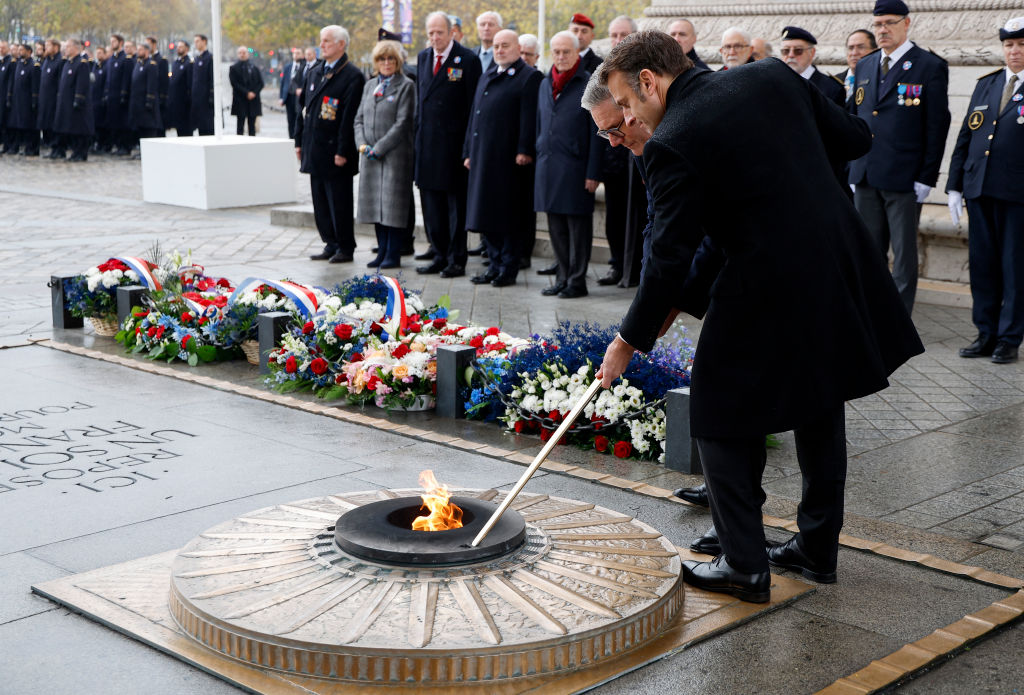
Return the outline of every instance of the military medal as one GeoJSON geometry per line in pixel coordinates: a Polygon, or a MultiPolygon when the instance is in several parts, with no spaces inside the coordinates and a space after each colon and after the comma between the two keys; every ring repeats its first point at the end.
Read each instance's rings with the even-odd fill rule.
{"type": "Polygon", "coordinates": [[[898,100],[898,105],[902,106],[905,105],[905,95],[907,91],[907,85],[902,83],[897,84],[898,100]]]}
{"type": "Polygon", "coordinates": [[[1018,118],[1016,119],[1018,124],[1024,124],[1024,104],[1017,107],[1018,114],[1018,118]]]}
{"type": "Polygon", "coordinates": [[[909,86],[909,93],[913,98],[912,102],[914,106],[920,105],[921,101],[920,96],[923,89],[923,85],[916,84],[909,86]]]}

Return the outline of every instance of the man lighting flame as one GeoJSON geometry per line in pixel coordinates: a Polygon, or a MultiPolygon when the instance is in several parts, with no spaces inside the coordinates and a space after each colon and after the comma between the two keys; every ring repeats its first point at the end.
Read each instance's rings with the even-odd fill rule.
{"type": "Polygon", "coordinates": [[[421,486],[426,491],[421,497],[423,501],[423,506],[429,510],[429,515],[416,517],[412,523],[412,529],[419,531],[439,531],[462,528],[463,509],[449,502],[450,494],[447,486],[439,483],[431,470],[426,470],[420,473],[418,481],[421,486]]]}

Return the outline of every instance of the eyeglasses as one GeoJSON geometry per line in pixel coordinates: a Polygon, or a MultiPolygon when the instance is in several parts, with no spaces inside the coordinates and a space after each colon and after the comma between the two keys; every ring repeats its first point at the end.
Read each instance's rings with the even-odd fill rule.
{"type": "Polygon", "coordinates": [[[376,58],[376,62],[397,62],[397,59],[393,56],[380,56],[376,58]]]}
{"type": "Polygon", "coordinates": [[[607,129],[602,129],[597,131],[597,135],[603,139],[610,140],[610,136],[613,135],[620,138],[624,138],[625,134],[619,129],[624,123],[624,116],[617,125],[607,129]]]}
{"type": "Polygon", "coordinates": [[[810,47],[782,47],[780,50],[781,55],[785,56],[790,55],[796,56],[800,56],[804,54],[804,52],[810,50],[810,47]]]}
{"type": "Polygon", "coordinates": [[[878,31],[882,29],[887,27],[891,27],[895,26],[904,22],[906,18],[904,17],[902,18],[879,22],[873,22],[869,27],[874,31],[878,31]]]}
{"type": "Polygon", "coordinates": [[[721,50],[727,52],[733,51],[737,51],[741,50],[750,46],[749,44],[727,44],[721,46],[721,50]]]}

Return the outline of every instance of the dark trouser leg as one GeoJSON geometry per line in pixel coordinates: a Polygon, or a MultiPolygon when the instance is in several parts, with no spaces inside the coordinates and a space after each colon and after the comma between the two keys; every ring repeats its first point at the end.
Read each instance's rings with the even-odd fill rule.
{"type": "Polygon", "coordinates": [[[550,240],[558,266],[556,285],[566,285],[570,269],[570,237],[569,216],[555,213],[547,213],[549,233],[550,240]]]}
{"type": "Polygon", "coordinates": [[[764,435],[725,439],[696,438],[703,466],[714,526],[718,532],[723,551],[730,565],[741,572],[752,573],[767,571],[768,567],[761,508],[766,498],[761,484],[766,458],[764,435]]]}
{"type": "Polygon", "coordinates": [[[334,226],[332,208],[333,200],[329,193],[329,188],[326,179],[310,175],[311,193],[314,211],[314,216],[318,231],[327,251],[337,253],[340,249],[334,226]]]}
{"type": "Polygon", "coordinates": [[[400,264],[402,248],[406,242],[406,229],[381,225],[382,235],[378,237],[381,255],[382,255],[382,263],[389,265],[396,264],[400,264]]]}
{"type": "Polygon", "coordinates": [[[838,550],[838,538],[843,522],[844,496],[847,462],[844,403],[823,411],[819,420],[803,425],[795,430],[796,449],[803,480],[802,500],[798,508],[797,521],[800,531],[799,544],[806,554],[823,567],[830,568],[835,567],[838,550]]]}
{"type": "Polygon", "coordinates": [[[290,96],[285,101],[285,106],[289,138],[294,139],[295,125],[296,116],[295,101],[294,97],[290,96]]]}
{"type": "Polygon", "coordinates": [[[353,181],[351,176],[341,176],[343,177],[325,180],[329,195],[332,201],[331,212],[338,247],[341,252],[352,255],[357,245],[354,236],[354,206],[353,181]]]}
{"type": "Polygon", "coordinates": [[[977,198],[966,201],[969,218],[969,255],[970,283],[972,299],[972,319],[979,332],[994,338],[998,336],[999,322],[1003,293],[1002,260],[1000,256],[998,233],[995,223],[992,198],[977,198]]]}
{"type": "Polygon", "coordinates": [[[621,173],[608,177],[604,182],[606,209],[606,217],[605,232],[609,247],[611,257],[609,262],[612,267],[621,271],[623,267],[626,220],[628,201],[628,169],[624,169],[621,173]]]}
{"type": "Polygon", "coordinates": [[[375,222],[374,227],[377,250],[377,254],[374,263],[379,264],[384,257],[386,250],[386,245],[387,241],[386,236],[386,226],[375,222]]]}
{"type": "Polygon", "coordinates": [[[890,241],[890,232],[888,218],[885,211],[885,203],[880,191],[864,184],[858,184],[854,193],[854,203],[856,208],[867,228],[871,237],[885,262],[888,266],[888,252],[890,241]]]}
{"type": "Polygon", "coordinates": [[[251,113],[247,116],[248,128],[248,132],[249,136],[256,136],[256,122],[257,116],[255,113],[251,113]]]}
{"type": "Polygon", "coordinates": [[[244,134],[244,128],[246,117],[244,114],[237,114],[236,117],[236,134],[240,136],[244,134]]]}
{"type": "Polygon", "coordinates": [[[485,249],[486,254],[489,261],[488,272],[494,274],[502,274],[504,271],[502,255],[502,248],[505,235],[494,231],[480,232],[481,241],[485,249]]]}
{"type": "Polygon", "coordinates": [[[626,225],[626,232],[623,243],[623,278],[619,285],[628,287],[637,284],[640,279],[643,257],[643,232],[647,223],[647,202],[645,185],[635,166],[631,162],[629,170],[629,183],[626,225]]]}
{"type": "Polygon", "coordinates": [[[38,156],[40,149],[40,132],[35,129],[27,129],[23,131],[23,142],[25,155],[30,156],[38,156]]]}
{"type": "Polygon", "coordinates": [[[567,279],[568,287],[586,290],[586,279],[593,241],[593,217],[591,213],[587,215],[568,215],[570,232],[569,251],[569,273],[567,279]]]}
{"type": "Polygon", "coordinates": [[[425,229],[432,248],[435,250],[437,259],[447,263],[449,252],[451,234],[450,231],[449,196],[446,191],[431,190],[420,188],[421,205],[425,229]]]}
{"type": "Polygon", "coordinates": [[[190,137],[193,135],[193,131],[191,128],[187,128],[177,127],[176,129],[176,133],[178,137],[190,137]]]}
{"type": "Polygon", "coordinates": [[[917,233],[920,208],[913,193],[882,191],[888,219],[894,258],[892,276],[908,313],[912,313],[916,292],[919,262],[918,257],[917,233]]]}

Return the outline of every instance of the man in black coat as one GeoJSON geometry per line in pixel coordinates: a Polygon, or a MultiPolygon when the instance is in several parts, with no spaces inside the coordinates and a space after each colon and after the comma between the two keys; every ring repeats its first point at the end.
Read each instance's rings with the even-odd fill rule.
{"type": "Polygon", "coordinates": [[[170,70],[168,60],[161,55],[159,51],[159,43],[156,37],[150,35],[146,40],[150,48],[150,58],[155,61],[158,67],[158,72],[159,80],[158,84],[159,100],[159,107],[162,125],[160,137],[165,136],[165,131],[169,126],[168,102],[170,70]]]}
{"type": "Polygon", "coordinates": [[[10,133],[7,128],[8,96],[16,60],[12,57],[9,42],[0,39],[0,147],[5,154],[10,150],[10,133]]]}
{"type": "Polygon", "coordinates": [[[687,56],[694,64],[698,68],[709,69],[706,63],[697,54],[695,48],[697,37],[696,29],[691,21],[687,19],[679,19],[670,23],[668,27],[668,32],[671,37],[675,39],[687,56]]]}
{"type": "Polygon", "coordinates": [[[494,64],[482,77],[477,86],[463,151],[465,167],[469,170],[466,229],[482,234],[490,263],[488,271],[471,279],[476,284],[490,283],[498,288],[515,284],[522,256],[522,245],[527,235],[525,226],[532,217],[533,164],[535,156],[538,87],[543,77],[539,71],[527,65],[521,58],[517,34],[510,30],[501,30],[493,37],[494,64]]]}
{"type": "Polygon", "coordinates": [[[880,49],[862,58],[855,67],[855,91],[848,108],[868,123],[873,136],[872,147],[868,154],[850,163],[849,183],[855,185],[854,197],[855,205],[872,235],[882,257],[886,257],[891,243],[893,253],[893,276],[907,310],[912,310],[916,293],[919,258],[917,244],[917,232],[921,205],[936,184],[950,124],[948,104],[948,66],[942,58],[915,45],[908,37],[910,21],[906,4],[899,0],[877,0],[871,27],[880,49]]]}
{"type": "Polygon", "coordinates": [[[22,44],[20,48],[20,59],[15,63],[8,100],[8,127],[12,129],[13,147],[12,152],[17,153],[22,147],[24,156],[38,156],[40,148],[37,111],[41,63],[34,55],[31,44],[22,44]]]}
{"type": "Polygon", "coordinates": [[[136,139],[158,137],[163,130],[159,107],[159,69],[156,61],[150,57],[148,44],[140,43],[137,48],[135,63],[131,76],[130,107],[130,120],[136,139]]]}
{"type": "Polygon", "coordinates": [[[177,56],[171,65],[171,74],[168,85],[167,121],[163,124],[168,128],[175,128],[178,137],[191,136],[194,129],[190,122],[191,95],[193,63],[189,53],[190,48],[188,42],[182,40],[177,42],[175,49],[177,56]]]}
{"type": "Polygon", "coordinates": [[[108,57],[107,49],[102,46],[96,46],[95,57],[91,64],[92,75],[90,79],[90,89],[95,137],[93,147],[93,152],[109,152],[110,148],[109,134],[106,125],[106,106],[104,98],[106,83],[105,74],[108,57]]]}
{"type": "Polygon", "coordinates": [[[588,73],[593,74],[602,62],[602,58],[596,54],[590,46],[595,36],[595,25],[589,17],[581,13],[574,13],[571,18],[567,30],[575,36],[579,43],[579,54],[581,61],[581,69],[588,73]]]}
{"type": "Polygon", "coordinates": [[[350,63],[346,52],[349,42],[349,33],[339,25],[323,27],[320,33],[321,60],[310,69],[301,100],[301,117],[296,123],[295,142],[302,172],[310,174],[310,179],[315,221],[325,247],[321,253],[310,256],[314,260],[328,260],[332,263],[351,262],[356,244],[354,236],[353,177],[358,171],[358,155],[353,126],[365,79],[361,71],[350,63]]]}
{"type": "Polygon", "coordinates": [[[92,69],[88,57],[82,53],[82,45],[80,40],[72,38],[68,40],[68,57],[62,67],[57,97],[53,128],[62,145],[71,148],[70,161],[83,162],[87,160],[89,148],[94,132],[90,77],[92,69]]]}
{"type": "Polygon", "coordinates": [[[828,98],[840,106],[845,106],[845,90],[841,81],[834,77],[818,70],[813,64],[816,54],[817,39],[809,32],[799,27],[793,26],[788,26],[783,28],[780,53],[783,61],[802,77],[809,80],[816,87],[828,98]]]}
{"type": "Polygon", "coordinates": [[[236,116],[236,134],[242,136],[247,122],[249,136],[256,136],[255,127],[256,118],[262,115],[261,98],[260,94],[264,84],[260,71],[250,60],[249,50],[241,45],[237,50],[238,61],[229,67],[229,80],[232,90],[232,96],[231,115],[236,116]]]}
{"type": "Polygon", "coordinates": [[[302,83],[298,78],[302,71],[304,64],[302,49],[292,48],[292,61],[283,66],[280,74],[279,103],[285,107],[288,126],[288,133],[290,138],[294,138],[297,105],[296,88],[302,83]]]}
{"type": "Polygon", "coordinates": [[[426,17],[427,38],[431,46],[419,53],[417,63],[418,106],[416,116],[415,151],[415,182],[419,188],[425,229],[436,255],[431,265],[418,267],[417,272],[423,274],[440,274],[444,277],[464,276],[467,257],[466,226],[467,172],[463,163],[463,147],[473,99],[481,73],[481,63],[477,56],[454,40],[450,18],[443,12],[433,12],[426,17]]]}
{"type": "Polygon", "coordinates": [[[866,152],[872,144],[867,124],[843,111],[777,59],[769,59],[718,75],[695,69],[672,39],[661,32],[638,32],[613,49],[602,69],[609,88],[627,120],[638,119],[654,131],[643,156],[656,213],[651,250],[639,289],[598,374],[606,387],[625,371],[636,349],[647,353],[673,321],[686,297],[681,293],[695,253],[706,234],[725,253],[725,263],[713,286],[693,365],[691,389],[691,429],[700,448],[712,513],[724,553],[707,563],[684,562],[684,578],[692,585],[760,603],[770,600],[769,563],[798,571],[815,581],[835,582],[846,465],[844,402],[886,388],[890,373],[923,348],[886,268],[857,213],[830,172],[829,155],[851,158],[866,152]],[[796,536],[766,553],[761,510],[766,434],[794,429],[804,485],[796,536]],[[766,178],[756,167],[735,168],[735,161],[772,162],[775,175],[766,178]],[[772,335],[752,349],[749,336],[772,335]]]}
{"type": "Polygon", "coordinates": [[[45,43],[45,56],[41,66],[37,120],[37,127],[42,133],[42,143],[52,148],[48,158],[63,158],[67,155],[63,147],[55,141],[53,130],[53,123],[55,114],[57,93],[63,64],[65,59],[61,52],[61,43],[55,39],[48,39],[45,43]]]}
{"type": "Polygon", "coordinates": [[[134,61],[128,58],[123,50],[124,40],[121,35],[113,34],[110,39],[110,57],[106,63],[105,92],[106,124],[116,155],[129,156],[133,138],[131,127],[129,109],[129,97],[134,61]]]}
{"type": "Polygon", "coordinates": [[[198,34],[194,38],[194,43],[197,54],[194,64],[192,76],[190,116],[189,125],[198,129],[199,136],[214,135],[214,98],[213,59],[207,48],[207,36],[198,34]]]}

